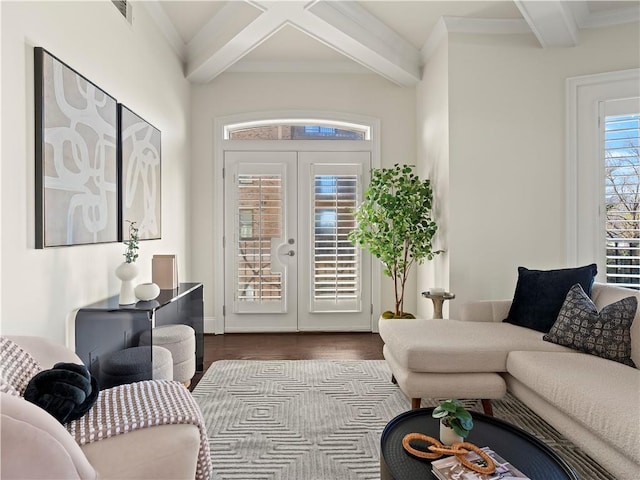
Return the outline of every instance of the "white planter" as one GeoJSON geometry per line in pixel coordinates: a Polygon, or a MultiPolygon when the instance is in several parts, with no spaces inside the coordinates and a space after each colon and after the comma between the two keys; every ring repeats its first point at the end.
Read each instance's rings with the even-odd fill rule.
{"type": "Polygon", "coordinates": [[[138,274],[138,267],[133,263],[128,263],[124,262],[118,266],[115,271],[116,276],[122,281],[119,298],[119,305],[128,305],[136,303],[137,299],[135,295],[133,281],[138,274]]]}
{"type": "Polygon", "coordinates": [[[457,435],[453,429],[444,425],[441,421],[440,424],[440,434],[439,432],[440,441],[445,445],[451,445],[455,443],[464,441],[463,437],[457,435]]]}
{"type": "Polygon", "coordinates": [[[157,298],[160,292],[160,289],[158,285],[154,283],[142,283],[135,287],[135,295],[139,300],[144,301],[149,301],[157,298]]]}

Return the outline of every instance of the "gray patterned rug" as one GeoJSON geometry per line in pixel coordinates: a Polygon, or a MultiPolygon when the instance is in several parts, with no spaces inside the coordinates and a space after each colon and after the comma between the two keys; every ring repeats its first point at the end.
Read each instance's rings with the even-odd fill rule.
{"type": "MultiPolygon", "coordinates": [[[[231,360],[214,362],[192,392],[203,412],[209,435],[213,464],[213,479],[259,480],[316,480],[379,479],[379,442],[382,431],[388,421],[409,408],[409,401],[390,380],[391,375],[385,361],[342,361],[320,360],[280,361],[231,360]]],[[[514,397],[508,395],[502,400],[494,402],[494,415],[532,433],[552,447],[575,468],[581,479],[616,480],[593,460],[567,440],[514,397]]],[[[423,406],[434,406],[436,401],[423,401],[423,406]]]]}

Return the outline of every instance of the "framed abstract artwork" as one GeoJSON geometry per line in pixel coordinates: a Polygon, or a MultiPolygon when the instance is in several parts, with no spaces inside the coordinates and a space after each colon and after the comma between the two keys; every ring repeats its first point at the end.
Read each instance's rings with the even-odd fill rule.
{"type": "Polygon", "coordinates": [[[139,229],[138,233],[141,240],[161,238],[161,132],[125,106],[119,103],[118,108],[119,155],[120,203],[120,239],[126,242],[128,233],[127,222],[136,222],[139,229]]]}
{"type": "Polygon", "coordinates": [[[35,47],[34,53],[35,107],[35,172],[36,248],[114,242],[118,240],[117,122],[117,101],[80,74],[41,47],[35,47]]]}

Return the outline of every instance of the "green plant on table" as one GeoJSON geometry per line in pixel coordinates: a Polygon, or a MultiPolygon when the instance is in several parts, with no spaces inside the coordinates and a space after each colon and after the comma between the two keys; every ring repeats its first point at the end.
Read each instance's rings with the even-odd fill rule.
{"type": "Polygon", "coordinates": [[[138,231],[139,231],[135,221],[127,221],[129,224],[129,240],[123,242],[127,247],[124,255],[126,263],[134,263],[138,257],[139,241],[138,231]]]}
{"type": "Polygon", "coordinates": [[[433,193],[429,179],[422,180],[414,174],[412,166],[395,164],[392,168],[372,169],[370,185],[364,193],[365,199],[355,212],[356,226],[349,236],[349,240],[355,245],[360,245],[381,261],[384,274],[392,278],[394,282],[395,302],[395,312],[385,312],[381,315],[385,318],[415,318],[412,314],[404,312],[405,287],[411,267],[416,263],[420,264],[426,259],[431,260],[443,250],[433,250],[432,241],[438,228],[431,216],[433,193]]]}
{"type": "Polygon", "coordinates": [[[448,427],[453,429],[455,433],[461,437],[466,438],[473,427],[473,422],[471,414],[467,411],[462,402],[456,399],[448,399],[441,402],[432,412],[432,417],[439,419],[441,423],[448,427]]]}

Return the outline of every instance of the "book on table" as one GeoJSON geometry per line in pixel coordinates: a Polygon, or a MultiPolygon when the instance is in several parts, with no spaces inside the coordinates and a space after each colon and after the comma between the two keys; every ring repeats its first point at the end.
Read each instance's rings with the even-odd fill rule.
{"type": "MultiPolygon", "coordinates": [[[[484,447],[481,449],[489,455],[493,460],[496,465],[496,470],[490,474],[484,474],[478,473],[466,467],[454,456],[447,457],[432,461],[432,472],[439,480],[507,480],[511,479],[530,480],[527,476],[520,471],[488,447],[484,447]]],[[[477,454],[473,452],[465,453],[465,458],[471,462],[480,466],[486,466],[486,462],[477,454]]]]}

